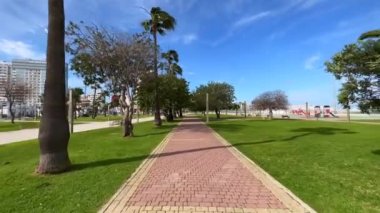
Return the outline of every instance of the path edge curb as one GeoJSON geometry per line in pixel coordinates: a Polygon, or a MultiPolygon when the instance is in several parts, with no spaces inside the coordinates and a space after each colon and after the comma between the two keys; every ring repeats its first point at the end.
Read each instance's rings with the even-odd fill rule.
{"type": "MultiPolygon", "coordinates": [[[[181,122],[178,122],[177,126],[174,127],[162,140],[153,150],[146,159],[143,160],[143,161],[130,176],[128,179],[123,182],[123,183],[113,195],[110,199],[108,199],[106,203],[102,205],[102,207],[97,211],[98,213],[111,212],[115,211],[115,201],[119,204],[121,200],[118,203],[117,200],[118,196],[122,194],[122,193],[126,188],[130,188],[131,189],[127,189],[128,194],[132,194],[135,190],[135,187],[131,187],[131,185],[135,185],[134,182],[139,181],[135,179],[142,178],[146,176],[140,177],[141,176],[147,172],[153,164],[157,158],[150,158],[149,156],[156,154],[163,150],[166,145],[171,138],[172,138],[174,130],[178,128],[178,127],[181,122]],[[110,208],[113,206],[112,210],[110,208]]],[[[142,181],[140,181],[136,184],[138,184],[142,181]]],[[[126,197],[129,198],[129,196],[126,197]]]]}

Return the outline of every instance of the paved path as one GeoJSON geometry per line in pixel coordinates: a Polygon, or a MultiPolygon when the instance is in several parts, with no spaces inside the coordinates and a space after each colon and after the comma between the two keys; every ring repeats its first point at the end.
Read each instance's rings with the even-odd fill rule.
{"type": "Polygon", "coordinates": [[[151,155],[136,171],[132,176],[103,207],[99,212],[315,212],[259,167],[230,145],[212,130],[198,120],[187,119],[178,126],[156,149],[151,155]]]}
{"type": "MultiPolygon", "coordinates": [[[[38,138],[38,128],[34,128],[36,129],[25,129],[21,130],[4,132],[0,132],[0,145],[5,144],[17,142],[34,139],[38,138]]],[[[94,122],[79,124],[74,125],[74,133],[76,132],[80,132],[92,130],[97,129],[106,128],[110,127],[110,122],[106,121],[108,122],[94,122]]],[[[147,117],[145,118],[141,118],[140,117],[139,122],[152,121],[154,117],[147,117]]],[[[135,119],[133,119],[133,123],[135,123],[138,121],[135,119]]]]}

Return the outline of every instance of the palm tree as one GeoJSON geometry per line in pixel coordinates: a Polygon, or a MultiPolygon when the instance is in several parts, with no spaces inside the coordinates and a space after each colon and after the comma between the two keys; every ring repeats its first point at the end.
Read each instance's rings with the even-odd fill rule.
{"type": "Polygon", "coordinates": [[[157,54],[158,50],[157,45],[157,33],[161,35],[165,35],[167,30],[174,30],[176,23],[175,18],[165,11],[164,11],[159,7],[152,7],[150,13],[150,19],[146,20],[141,23],[145,30],[149,32],[153,35],[154,45],[154,64],[155,86],[155,124],[159,127],[162,123],[160,115],[160,109],[158,89],[158,58],[157,54]]]}
{"type": "Polygon", "coordinates": [[[168,74],[173,75],[182,75],[182,68],[178,65],[179,59],[178,53],[174,50],[170,50],[167,52],[162,54],[162,57],[167,60],[169,66],[168,69],[168,74]]]}
{"type": "Polygon", "coordinates": [[[40,160],[37,170],[38,173],[55,173],[62,172],[68,169],[70,165],[70,162],[67,149],[68,148],[69,134],[69,127],[67,118],[66,103],[65,78],[65,60],[64,37],[64,0],[48,0],[48,9],[49,13],[48,18],[47,60],[47,69],[45,87],[44,91],[43,114],[41,121],[39,132],[40,160]]]}
{"type": "Polygon", "coordinates": [[[359,40],[364,40],[370,38],[380,38],[380,30],[373,30],[362,34],[359,38],[359,40]]]}

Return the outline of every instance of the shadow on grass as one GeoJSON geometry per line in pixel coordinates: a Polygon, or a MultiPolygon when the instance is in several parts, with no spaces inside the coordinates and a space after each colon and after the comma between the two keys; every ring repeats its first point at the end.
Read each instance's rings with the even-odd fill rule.
{"type": "Polygon", "coordinates": [[[380,149],[376,149],[378,150],[372,150],[371,152],[376,155],[380,155],[380,149]]]}
{"type": "Polygon", "coordinates": [[[291,130],[291,132],[302,132],[314,134],[327,135],[331,135],[339,133],[340,134],[354,134],[357,132],[350,131],[347,129],[338,128],[326,127],[317,127],[313,128],[300,128],[291,130]]]}
{"type": "MultiPolygon", "coordinates": [[[[314,134],[326,135],[341,134],[352,134],[357,133],[350,131],[347,129],[320,127],[318,128],[301,128],[292,130],[289,132],[303,133],[298,135],[293,136],[280,140],[276,140],[272,139],[259,141],[249,142],[244,143],[244,142],[237,143],[230,145],[224,146],[224,145],[205,147],[200,148],[183,150],[170,152],[165,152],[157,154],[136,156],[131,157],[108,159],[78,164],[74,164],[71,169],[71,171],[74,171],[111,165],[139,161],[141,161],[147,158],[157,158],[181,154],[211,150],[221,149],[225,149],[231,147],[247,146],[261,144],[292,141],[298,138],[314,134]]],[[[214,124],[216,123],[210,125],[218,130],[237,131],[248,127],[247,125],[237,124],[232,125],[228,124],[214,124]]],[[[185,128],[189,131],[210,131],[206,128],[202,128],[200,129],[198,124],[193,124],[189,123],[177,128],[185,128]]],[[[169,132],[171,127],[165,126],[157,127],[165,131],[158,132],[153,134],[162,134],[169,132]]],[[[183,120],[184,123],[191,122],[199,119],[195,118],[193,119],[189,119],[183,120]]],[[[136,137],[142,137],[147,136],[153,133],[143,135],[136,135],[136,137]]],[[[380,153],[380,151],[375,150],[373,153],[380,153]]]]}
{"type": "Polygon", "coordinates": [[[296,135],[283,139],[283,141],[292,141],[299,138],[315,134],[320,135],[326,135],[345,134],[356,134],[356,132],[350,131],[347,129],[338,128],[324,127],[316,127],[314,128],[300,128],[291,130],[290,132],[303,133],[303,134],[296,135]]]}

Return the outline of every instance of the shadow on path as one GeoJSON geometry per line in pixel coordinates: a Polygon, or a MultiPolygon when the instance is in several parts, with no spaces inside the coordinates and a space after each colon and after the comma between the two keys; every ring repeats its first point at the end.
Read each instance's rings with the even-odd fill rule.
{"type": "MultiPolygon", "coordinates": [[[[71,171],[81,170],[117,164],[137,161],[141,161],[147,158],[156,158],[188,153],[211,150],[220,149],[225,149],[229,147],[234,147],[245,146],[278,142],[285,142],[292,141],[298,138],[303,137],[314,134],[324,135],[345,134],[355,134],[356,132],[349,131],[348,129],[335,128],[323,127],[319,127],[315,128],[304,128],[294,129],[289,132],[303,133],[301,134],[292,136],[284,139],[278,140],[271,139],[267,140],[248,142],[245,143],[243,142],[225,146],[225,145],[205,147],[194,149],[181,150],[177,151],[169,152],[165,152],[157,154],[136,156],[131,157],[108,159],[84,163],[72,164],[71,171]]],[[[185,129],[189,131],[205,131],[209,132],[210,130],[206,128],[199,128],[199,124],[192,124],[187,122],[199,121],[199,119],[194,119],[189,119],[183,120],[184,125],[178,127],[178,129],[185,129]]],[[[212,126],[223,131],[223,130],[234,131],[247,127],[247,125],[236,125],[213,124],[212,126]]],[[[380,150],[375,150],[371,152],[380,155],[380,150]]],[[[162,134],[170,131],[163,131],[155,134],[162,134]]],[[[143,137],[149,135],[136,135],[136,137],[143,137]]]]}
{"type": "Polygon", "coordinates": [[[221,149],[225,149],[231,147],[245,146],[249,145],[274,142],[274,140],[265,140],[267,141],[263,141],[244,143],[238,143],[233,145],[229,145],[225,146],[226,145],[214,146],[206,147],[194,149],[190,149],[178,151],[168,152],[163,152],[158,154],[146,155],[136,156],[132,157],[118,158],[96,161],[84,163],[74,164],[72,165],[71,170],[72,171],[82,170],[92,168],[106,166],[110,165],[130,162],[139,161],[146,159],[165,157],[174,155],[190,153],[210,150],[221,149]]]}

